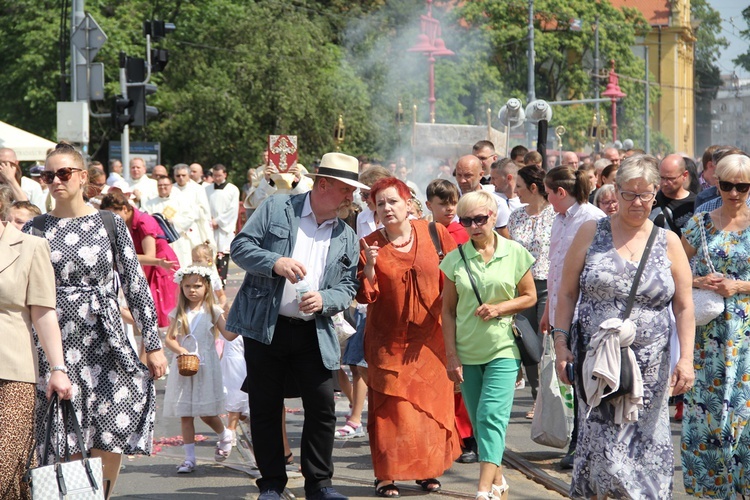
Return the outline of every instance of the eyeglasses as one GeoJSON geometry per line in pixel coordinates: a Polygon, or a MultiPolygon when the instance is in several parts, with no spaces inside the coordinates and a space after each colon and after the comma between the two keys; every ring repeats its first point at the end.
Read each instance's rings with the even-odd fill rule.
{"type": "Polygon", "coordinates": [[[664,176],[660,176],[660,179],[663,181],[673,182],[683,177],[687,171],[684,171],[684,172],[677,176],[671,177],[664,176]]]}
{"type": "Polygon", "coordinates": [[[726,192],[730,192],[734,189],[736,189],[738,193],[747,193],[750,189],[750,183],[732,183],[727,181],[723,181],[719,180],[719,190],[726,192]]]}
{"type": "MultiPolygon", "coordinates": [[[[599,203],[601,205],[614,205],[618,204],[618,201],[616,200],[600,200],[599,203]]],[[[630,199],[629,201],[631,201],[630,199]]]]}
{"type": "Polygon", "coordinates": [[[60,181],[65,182],[69,181],[73,173],[77,171],[83,171],[79,168],[69,168],[65,167],[59,169],[55,172],[47,170],[41,172],[40,177],[45,184],[51,184],[54,180],[56,176],[60,181]]]}
{"type": "Polygon", "coordinates": [[[650,192],[638,193],[626,191],[620,191],[620,194],[625,201],[634,201],[637,196],[642,202],[648,202],[652,200],[655,196],[656,192],[650,192]]]}
{"type": "Polygon", "coordinates": [[[459,223],[463,226],[469,228],[474,224],[479,227],[484,225],[487,223],[492,212],[487,215],[480,215],[473,217],[463,217],[459,218],[459,223]]]}

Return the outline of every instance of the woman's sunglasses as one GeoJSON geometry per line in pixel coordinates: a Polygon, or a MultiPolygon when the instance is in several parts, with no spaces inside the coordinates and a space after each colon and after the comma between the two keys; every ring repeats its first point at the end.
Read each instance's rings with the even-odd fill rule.
{"type": "Polygon", "coordinates": [[[719,181],[719,190],[726,192],[731,192],[732,189],[736,189],[738,193],[747,193],[750,189],[750,183],[733,183],[726,181],[719,181]]]}
{"type": "Polygon", "coordinates": [[[490,215],[480,215],[473,217],[463,217],[459,218],[459,223],[463,226],[467,228],[471,227],[473,223],[474,224],[479,227],[484,225],[488,222],[490,215]]]}
{"type": "Polygon", "coordinates": [[[65,182],[69,181],[73,173],[77,171],[83,171],[79,168],[71,168],[63,167],[54,172],[52,171],[45,170],[40,173],[40,177],[42,181],[46,184],[51,184],[56,176],[60,181],[65,182]]]}

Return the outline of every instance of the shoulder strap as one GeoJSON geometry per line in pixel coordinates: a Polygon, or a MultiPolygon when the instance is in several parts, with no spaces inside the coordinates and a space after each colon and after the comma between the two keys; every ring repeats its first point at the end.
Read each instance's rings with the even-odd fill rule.
{"type": "Polygon", "coordinates": [[[676,225],[671,215],[671,210],[662,202],[664,201],[657,198],[657,203],[661,210],[669,227],[675,232],[679,232],[679,228],[676,225]]]}
{"type": "Polygon", "coordinates": [[[116,226],[113,213],[108,210],[98,210],[103,221],[104,226],[109,238],[113,259],[113,269],[117,272],[116,262],[117,264],[117,235],[116,226]]]}
{"type": "Polygon", "coordinates": [[[654,224],[641,258],[639,265],[637,269],[629,295],[625,311],[623,312],[622,319],[627,319],[630,315],[633,306],[639,282],[642,275],[657,233],[659,228],[654,224]]]}
{"type": "Polygon", "coordinates": [[[436,226],[436,224],[433,220],[428,226],[431,238],[437,252],[439,259],[442,261],[444,254],[441,241],[440,241],[438,233],[436,226]]]}
{"type": "Polygon", "coordinates": [[[482,306],[483,302],[480,295],[475,281],[464,252],[463,249],[463,244],[458,246],[459,252],[464,263],[472,288],[479,303],[482,306]]]}
{"type": "Polygon", "coordinates": [[[32,221],[32,232],[35,236],[44,237],[44,233],[45,225],[47,217],[47,213],[41,215],[35,216],[32,221]]]}

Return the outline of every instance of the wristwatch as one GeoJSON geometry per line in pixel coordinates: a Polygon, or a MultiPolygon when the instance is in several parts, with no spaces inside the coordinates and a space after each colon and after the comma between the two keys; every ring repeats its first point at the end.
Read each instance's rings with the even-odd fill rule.
{"type": "Polygon", "coordinates": [[[68,374],[68,370],[66,366],[64,365],[58,365],[56,366],[52,366],[50,369],[50,373],[57,371],[60,371],[66,374],[68,374]]]}

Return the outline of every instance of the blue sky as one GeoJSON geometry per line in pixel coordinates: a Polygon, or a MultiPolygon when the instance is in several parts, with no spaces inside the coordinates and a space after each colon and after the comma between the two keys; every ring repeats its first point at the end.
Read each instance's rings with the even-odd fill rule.
{"type": "Polygon", "coordinates": [[[722,74],[730,74],[734,69],[741,78],[750,78],[750,72],[735,66],[731,61],[740,54],[747,52],[750,45],[749,41],[740,37],[739,31],[747,29],[748,25],[742,16],[741,11],[750,5],[750,1],[746,0],[709,0],[710,5],[722,14],[722,34],[730,44],[728,48],[723,50],[719,59],[717,62],[722,74]]]}

